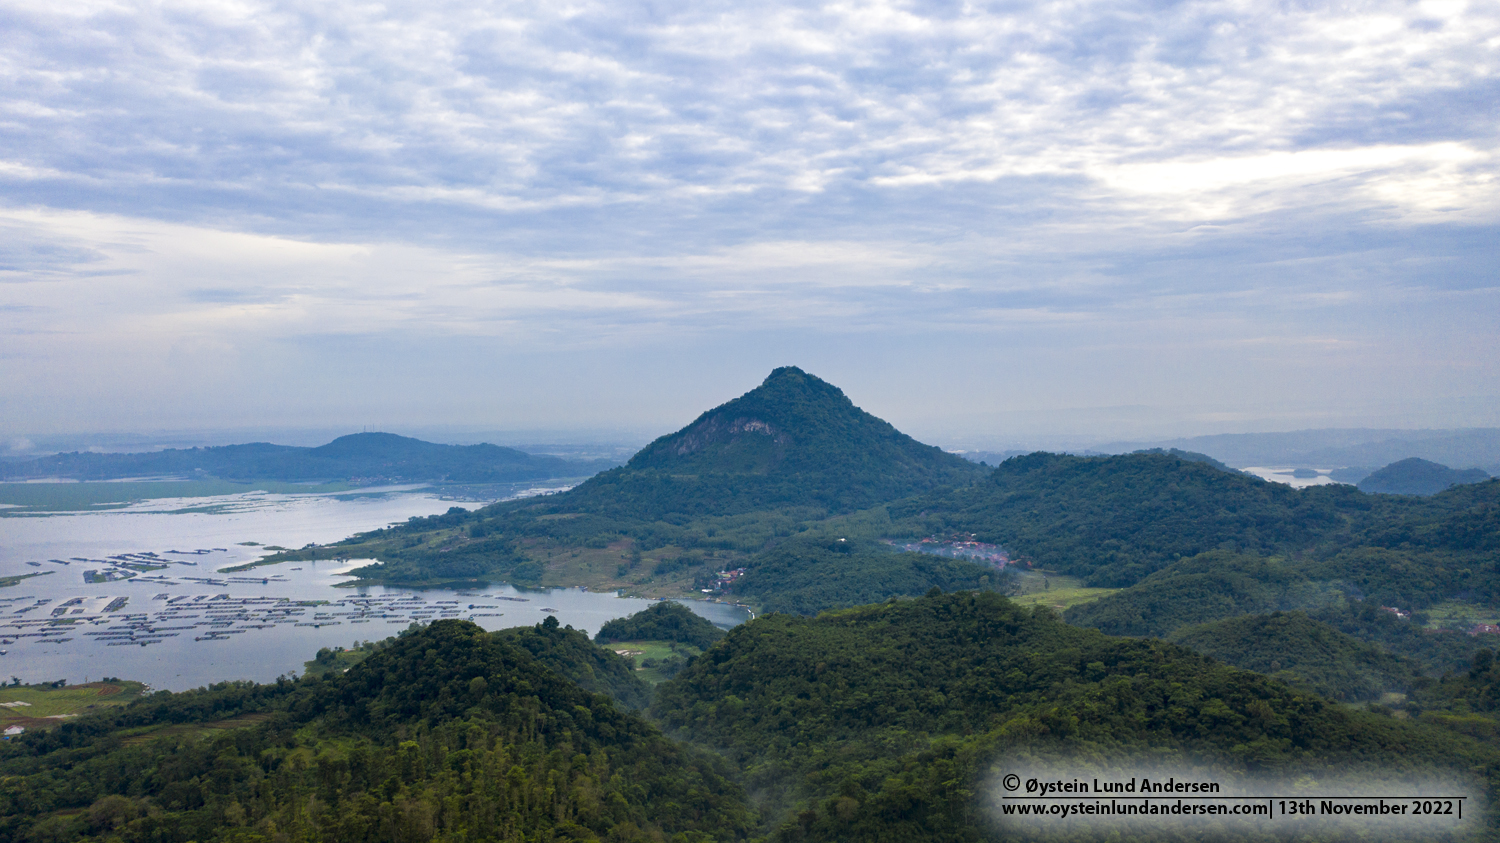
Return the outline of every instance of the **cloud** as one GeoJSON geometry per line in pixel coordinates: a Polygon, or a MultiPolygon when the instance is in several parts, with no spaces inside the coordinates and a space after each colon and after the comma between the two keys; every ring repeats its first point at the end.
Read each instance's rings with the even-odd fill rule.
{"type": "MultiPolygon", "coordinates": [[[[397,338],[410,355],[601,352],[646,361],[642,348],[771,346],[837,359],[837,347],[895,343],[940,369],[948,337],[964,337],[981,359],[1002,359],[1023,345],[1061,379],[1097,382],[1072,349],[1128,349],[1140,367],[1203,347],[1298,347],[1242,381],[1246,396],[1284,394],[1273,374],[1313,366],[1315,383],[1358,383],[1395,393],[1424,379],[1377,377],[1387,360],[1368,338],[1400,336],[1418,365],[1489,347],[1478,316],[1493,306],[1500,15],[1492,5],[1441,0],[1272,6],[1225,2],[661,2],[179,2],[0,2],[7,47],[0,64],[0,323],[10,388],[82,402],[98,384],[77,372],[111,352],[143,382],[188,358],[223,372],[294,346],[336,368],[339,348],[397,338]]],[[[1500,393],[1493,364],[1471,373],[1481,393],[1500,393]]],[[[33,413],[0,424],[49,424],[33,413]]]]}
{"type": "Polygon", "coordinates": [[[310,4],[10,6],[16,48],[10,65],[5,177],[57,205],[68,194],[137,190],[253,223],[259,213],[296,226],[299,215],[336,213],[387,226],[412,204],[428,207],[423,234],[464,212],[511,215],[577,208],[699,213],[750,194],[785,216],[788,196],[862,185],[883,187],[1049,174],[1115,187],[1144,165],[1166,167],[1181,159],[1343,156],[1364,161],[1369,125],[1385,126],[1380,148],[1442,145],[1442,160],[1408,155],[1406,164],[1424,170],[1482,156],[1492,171],[1493,121],[1478,127],[1451,113],[1391,117],[1426,97],[1491,91],[1496,18],[1483,8],[1429,3],[1287,8],[1274,14],[1229,3],[1186,3],[1160,8],[1104,1],[1025,6],[861,3],[820,6],[723,4],[310,4]],[[1331,126],[1344,126],[1343,136],[1307,137],[1331,126]]]}

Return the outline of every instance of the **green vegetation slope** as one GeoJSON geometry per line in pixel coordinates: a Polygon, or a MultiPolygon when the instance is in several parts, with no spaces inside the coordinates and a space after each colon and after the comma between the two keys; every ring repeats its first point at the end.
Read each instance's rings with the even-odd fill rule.
{"type": "Polygon", "coordinates": [[[380,563],[359,572],[370,579],[412,584],[481,577],[528,584],[561,583],[607,588],[671,584],[658,594],[683,595],[711,583],[716,572],[829,517],[914,494],[979,480],[987,469],[917,441],[855,406],[839,389],[792,366],[773,371],[757,389],[704,414],[682,430],[653,442],[624,466],[599,474],[568,492],[489,506],[473,513],[458,511],[359,536],[335,546],[281,557],[289,560],[318,554],[376,558],[380,563]]]}
{"type": "Polygon", "coordinates": [[[1164,637],[1180,628],[1243,615],[1293,609],[1306,609],[1343,602],[1344,592],[1333,585],[1313,582],[1305,574],[1281,560],[1215,550],[1175,562],[1129,588],[1069,609],[1064,616],[1070,623],[1097,629],[1112,635],[1164,637]]]}
{"type": "Polygon", "coordinates": [[[834,537],[826,534],[797,536],[778,543],[747,560],[749,571],[732,589],[737,596],[760,606],[763,611],[811,615],[830,609],[845,608],[877,602],[891,596],[919,596],[934,588],[944,591],[975,589],[1009,591],[1015,578],[1010,573],[960,559],[897,551],[881,542],[865,538],[834,537]]]}
{"type": "Polygon", "coordinates": [[[1379,469],[1360,480],[1357,488],[1368,493],[1420,495],[1433,495],[1455,485],[1478,483],[1489,479],[1489,474],[1480,469],[1456,470],[1435,462],[1413,457],[1401,460],[1379,469]]]}
{"type": "Polygon", "coordinates": [[[643,709],[650,701],[651,688],[635,676],[631,663],[609,650],[595,646],[583,632],[568,627],[564,629],[554,616],[549,615],[542,623],[532,626],[503,629],[491,634],[499,639],[515,644],[526,651],[543,666],[588,691],[607,695],[626,708],[633,710],[643,709]]]}
{"type": "Polygon", "coordinates": [[[1387,693],[1409,693],[1415,686],[1424,685],[1421,667],[1416,662],[1391,655],[1382,648],[1349,636],[1300,612],[1277,612],[1267,615],[1249,615],[1176,630],[1168,637],[1171,641],[1228,664],[1265,674],[1334,699],[1346,701],[1376,701],[1387,693]]]}
{"type": "Polygon", "coordinates": [[[1163,761],[1189,757],[1212,758],[1226,771],[1329,771],[1363,763],[1394,770],[1441,769],[1463,772],[1495,763],[1496,752],[1445,732],[1358,712],[1159,640],[1114,638],[1063,624],[1046,610],[1025,610],[992,593],[966,592],[827,613],[812,619],[773,614],[739,628],[658,689],[651,711],[671,734],[721,750],[744,772],[746,788],[759,798],[778,840],[973,840],[986,838],[990,827],[979,797],[985,782],[1007,758],[1065,753],[1094,759],[1138,751],[1163,761]]]}
{"type": "Polygon", "coordinates": [[[775,369],[758,388],[703,414],[685,428],[652,442],[623,466],[590,479],[568,495],[567,504],[578,511],[652,520],[675,516],[723,515],[769,508],[803,506],[830,512],[848,512],[916,493],[977,478],[983,470],[957,456],[918,442],[856,406],[837,388],[793,366],[775,369]]]}
{"type": "Polygon", "coordinates": [[[57,843],[86,840],[156,843],[309,840],[377,841],[588,840],[739,839],[753,823],[738,789],[713,760],[668,741],[650,724],[549,671],[522,649],[467,622],[445,620],[401,637],[338,677],[271,684],[231,683],[198,692],[154,695],[117,713],[86,718],[0,744],[0,840],[57,843]]]}
{"type": "Polygon", "coordinates": [[[927,535],[963,532],[1010,549],[1013,558],[1029,559],[1047,569],[1081,577],[1091,586],[1126,587],[1181,557],[1223,548],[1267,554],[1310,545],[1346,524],[1345,511],[1362,506],[1359,493],[1349,487],[1343,494],[1328,494],[1315,489],[1299,490],[1165,454],[1147,453],[1098,458],[1036,453],[1004,461],[984,482],[890,506],[892,520],[910,522],[912,531],[927,535]]]}
{"type": "Polygon", "coordinates": [[[1097,458],[1038,453],[1007,460],[984,482],[908,500],[889,506],[894,528],[913,534],[971,533],[1041,567],[1084,578],[1090,586],[1129,587],[1182,558],[1218,549],[1295,559],[1308,580],[1345,582],[1382,605],[1422,608],[1457,596],[1488,605],[1500,605],[1500,574],[1493,557],[1500,548],[1500,480],[1457,486],[1427,498],[1365,494],[1344,484],[1297,489],[1161,454],[1142,454],[1097,458]]]}
{"type": "Polygon", "coordinates": [[[625,641],[660,641],[686,644],[705,650],[727,633],[681,604],[668,601],[662,601],[642,611],[606,622],[595,635],[595,641],[602,643],[625,641]]]}

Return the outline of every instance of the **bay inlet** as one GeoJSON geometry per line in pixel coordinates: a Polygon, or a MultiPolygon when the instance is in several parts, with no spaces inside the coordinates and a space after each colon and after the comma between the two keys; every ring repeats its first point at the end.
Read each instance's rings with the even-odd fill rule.
{"type": "MultiPolygon", "coordinates": [[[[108,510],[5,514],[0,520],[0,577],[32,575],[0,591],[0,681],[18,678],[24,683],[96,680],[108,676],[139,680],[159,689],[182,690],[228,680],[268,681],[300,670],[318,649],[390,637],[411,624],[443,618],[466,618],[487,629],[532,625],[549,616],[591,634],[605,622],[646,608],[653,601],[569,588],[534,590],[493,583],[469,588],[410,589],[381,586],[340,587],[365,560],[284,563],[237,572],[220,571],[265,556],[265,548],[327,543],[413,517],[444,513],[456,502],[416,486],[331,494],[248,493],[207,497],[154,499],[108,510]]],[[[745,610],[726,604],[686,600],[693,610],[726,629],[749,618],[745,610]]]]}

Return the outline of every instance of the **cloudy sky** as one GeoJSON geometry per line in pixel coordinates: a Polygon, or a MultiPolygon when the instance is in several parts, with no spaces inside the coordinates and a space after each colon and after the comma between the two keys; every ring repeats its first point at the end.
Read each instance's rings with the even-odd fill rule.
{"type": "Polygon", "coordinates": [[[0,0],[0,435],[201,428],[470,426],[491,429],[669,429],[753,386],[774,366],[794,363],[839,385],[859,404],[932,442],[980,444],[1059,434],[1117,437],[1344,426],[1441,427],[1500,425],[1500,6],[1493,2],[715,2],[261,2],[257,0],[0,0]]]}

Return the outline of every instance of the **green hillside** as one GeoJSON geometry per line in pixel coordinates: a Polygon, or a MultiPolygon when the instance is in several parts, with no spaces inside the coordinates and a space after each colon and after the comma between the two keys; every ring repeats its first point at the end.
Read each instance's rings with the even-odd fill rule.
{"type": "Polygon", "coordinates": [[[1130,585],[1177,559],[1224,547],[1267,554],[1310,545],[1345,526],[1348,510],[1359,508],[1357,491],[1329,495],[1318,490],[1299,490],[1165,454],[1136,454],[1102,458],[1037,453],[1004,461],[984,483],[922,497],[890,507],[892,519],[910,521],[923,535],[967,532],[1010,549],[1014,557],[1034,560],[1041,567],[1084,578],[1090,586],[1117,587],[1130,585]]]}
{"type": "Polygon", "coordinates": [[[547,670],[524,650],[467,622],[444,620],[399,638],[336,678],[271,684],[231,683],[185,694],[157,694],[115,713],[82,718],[47,732],[31,732],[0,745],[0,840],[58,843],[86,840],[156,843],[224,841],[267,843],[288,840],[589,840],[740,839],[753,823],[737,787],[715,761],[663,738],[652,725],[547,670]]]}
{"type": "Polygon", "coordinates": [[[658,690],[651,712],[672,735],[723,750],[760,802],[776,840],[989,840],[991,827],[980,797],[985,781],[1012,758],[1062,757],[1100,759],[1141,752],[1159,761],[1210,757],[1217,770],[1269,770],[1314,776],[1356,765],[1378,765],[1389,770],[1446,770],[1459,774],[1500,761],[1496,751],[1446,732],[1359,712],[1158,640],[1114,638],[1063,624],[1047,611],[1023,609],[995,594],[969,592],[887,603],[809,618],[773,614],[739,628],[658,690]]]}
{"type": "Polygon", "coordinates": [[[1007,460],[990,472],[912,440],[854,406],[839,390],[796,368],[775,370],[762,385],[651,444],[623,467],[601,474],[570,492],[419,519],[322,548],[283,554],[282,559],[335,556],[379,560],[357,573],[371,580],[415,586],[480,578],[530,585],[579,585],[655,597],[683,597],[715,586],[723,571],[746,570],[728,591],[759,610],[805,614],[942,590],[977,588],[1010,591],[1009,574],[965,561],[892,552],[883,540],[957,536],[1002,547],[1012,560],[1120,592],[1068,608],[1068,620],[1115,634],[1165,636],[1180,628],[1250,614],[1302,609],[1344,632],[1419,661],[1429,676],[1468,659],[1472,646],[1416,636],[1368,637],[1384,629],[1348,615],[1363,603],[1420,612],[1441,605],[1500,607],[1500,481],[1458,485],[1429,497],[1370,495],[1342,485],[1295,489],[1217,467],[1190,453],[1146,452],[1105,458],[1034,453],[1007,460]]]}
{"type": "Polygon", "coordinates": [[[1338,699],[1371,699],[1376,687],[1391,691],[1410,683],[1412,674],[1433,677],[1467,666],[1474,651],[1487,645],[1472,636],[1424,628],[1420,612],[1416,620],[1399,618],[1375,599],[1363,598],[1358,581],[1374,582],[1412,575],[1399,564],[1382,566],[1393,554],[1366,550],[1359,554],[1341,554],[1326,562],[1262,557],[1216,551],[1177,561],[1133,586],[1069,608],[1063,615],[1069,623],[1117,635],[1164,637],[1238,666],[1270,674],[1287,671],[1318,691],[1338,699]],[[1285,657],[1275,655],[1280,647],[1294,652],[1290,639],[1317,649],[1285,657]],[[1273,624],[1266,616],[1287,611],[1273,624]]]}
{"type": "MultiPolygon", "coordinates": [[[[1493,797],[1500,755],[1490,739],[1500,732],[1500,671],[1485,650],[1467,672],[1417,688],[1416,722],[1360,711],[1160,640],[1117,638],[1063,624],[1048,610],[1023,608],[989,591],[898,600],[806,618],[774,613],[736,628],[659,686],[648,714],[668,733],[564,676],[621,691],[620,659],[554,622],[490,635],[468,622],[442,620],[375,645],[345,673],[268,684],[228,683],[194,692],[156,695],[0,744],[0,840],[22,843],[269,843],[322,840],[411,842],[513,840],[713,843],[717,841],[976,841],[997,839],[989,794],[991,778],[1018,765],[1070,761],[1098,768],[1135,763],[1198,765],[1223,776],[1271,773],[1287,781],[1328,781],[1352,771],[1377,770],[1400,777],[1449,777],[1471,797],[1475,832],[1441,839],[1485,839],[1497,826],[1481,800],[1493,797]]],[[[1269,643],[1336,683],[1350,678],[1293,639],[1310,632],[1353,653],[1361,647],[1290,614],[1263,623],[1193,633],[1226,651],[1269,643]]],[[[1370,676],[1393,663],[1372,657],[1358,663],[1370,676]]],[[[1202,834],[1174,833],[1150,839],[1203,840],[1202,834]]]]}
{"type": "Polygon", "coordinates": [[[720,515],[771,508],[808,507],[828,512],[848,512],[945,485],[966,482],[981,476],[982,469],[957,456],[918,442],[856,406],[837,388],[793,366],[775,369],[758,388],[703,414],[685,428],[652,442],[624,466],[591,478],[568,495],[567,507],[616,517],[655,520],[676,516],[720,515]]]}
{"type": "Polygon", "coordinates": [[[764,611],[811,615],[830,609],[852,607],[877,602],[891,596],[918,596],[934,588],[944,591],[975,589],[1007,591],[1014,585],[1012,574],[964,560],[897,551],[885,544],[870,539],[805,535],[782,541],[746,561],[749,571],[734,587],[734,595],[758,604],[764,611]]]}
{"type": "Polygon", "coordinates": [[[1308,580],[1345,582],[1379,604],[1420,608],[1457,597],[1500,606],[1500,570],[1491,563],[1500,546],[1500,480],[1456,486],[1427,498],[1365,494],[1347,485],[1328,485],[1297,489],[1161,454],[1137,454],[1100,458],[1038,453],[1006,460],[985,482],[918,497],[888,507],[895,528],[917,536],[963,532],[1010,549],[1013,558],[1029,560],[1044,568],[1083,578],[1089,586],[1128,587],[1178,560],[1217,549],[1294,558],[1308,580]]]}
{"type": "Polygon", "coordinates": [[[1385,693],[1406,693],[1423,683],[1420,664],[1393,655],[1375,645],[1354,638],[1298,612],[1277,612],[1267,615],[1249,615],[1176,630],[1167,638],[1171,641],[1231,665],[1269,675],[1333,699],[1348,701],[1379,700],[1385,693]]]}
{"type": "Polygon", "coordinates": [[[1307,612],[1309,617],[1361,641],[1371,643],[1420,665],[1425,675],[1435,677],[1452,671],[1466,669],[1475,651],[1486,646],[1478,637],[1425,628],[1420,622],[1421,617],[1402,619],[1368,600],[1329,606],[1307,612]]]}
{"type": "MultiPolygon", "coordinates": [[[[330,555],[373,558],[380,561],[359,574],[377,581],[423,584],[469,578],[627,589],[656,596],[683,596],[706,586],[720,569],[737,565],[775,540],[801,533],[824,519],[915,494],[980,481],[987,469],[915,440],[855,406],[839,389],[792,366],[774,370],[758,388],[702,415],[690,425],[647,446],[626,465],[598,475],[565,493],[492,505],[473,513],[457,511],[358,536],[327,548],[281,555],[288,560],[330,555]]],[[[900,591],[840,597],[847,605],[900,591]]]]}
{"type": "Polygon", "coordinates": [[[1486,648],[1475,652],[1466,670],[1456,671],[1419,690],[1405,707],[1408,713],[1419,716],[1423,720],[1470,736],[1492,746],[1500,741],[1500,663],[1496,660],[1494,651],[1486,648]]]}
{"type": "Polygon", "coordinates": [[[704,650],[724,636],[725,632],[681,604],[668,601],[662,601],[640,612],[606,622],[595,635],[595,641],[602,643],[625,641],[660,641],[687,644],[704,650]]]}
{"type": "Polygon", "coordinates": [[[1484,482],[1489,479],[1489,474],[1479,468],[1456,470],[1441,464],[1418,458],[1412,457],[1389,464],[1359,480],[1358,488],[1367,493],[1421,495],[1432,495],[1456,485],[1484,482]]]}
{"type": "Polygon", "coordinates": [[[1215,550],[1175,562],[1132,586],[1091,602],[1072,607],[1063,615],[1069,623],[1094,628],[1112,635],[1163,637],[1181,628],[1242,615],[1264,613],[1279,610],[1315,608],[1344,601],[1344,592],[1333,584],[1312,582],[1305,574],[1281,560],[1215,550]]]}
{"type": "Polygon", "coordinates": [[[528,652],[541,665],[592,693],[605,694],[621,705],[632,710],[642,709],[650,702],[651,688],[635,676],[631,663],[609,650],[595,646],[583,632],[561,626],[555,617],[549,616],[538,625],[498,630],[491,634],[498,639],[514,644],[528,652]]]}

